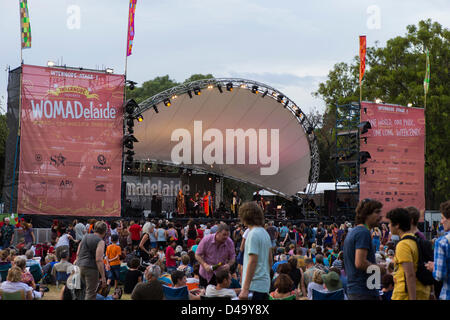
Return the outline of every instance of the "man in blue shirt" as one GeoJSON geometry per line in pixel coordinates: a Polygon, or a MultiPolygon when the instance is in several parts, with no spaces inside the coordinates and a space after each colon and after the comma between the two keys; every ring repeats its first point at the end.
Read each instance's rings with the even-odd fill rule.
{"type": "Polygon", "coordinates": [[[256,202],[246,202],[240,207],[239,214],[241,221],[250,229],[245,242],[242,281],[242,288],[238,298],[244,300],[248,300],[250,292],[252,293],[252,300],[267,300],[270,289],[270,267],[272,264],[272,252],[270,236],[264,228],[264,215],[260,206],[257,205],[256,202]]]}
{"type": "Polygon", "coordinates": [[[376,265],[375,252],[372,242],[370,231],[374,227],[378,226],[381,219],[380,215],[382,206],[380,202],[369,199],[365,199],[360,201],[356,209],[356,215],[355,220],[356,226],[350,231],[345,240],[344,245],[344,260],[345,270],[348,278],[347,291],[349,300],[379,300],[379,291],[375,288],[369,288],[368,278],[371,274],[367,272],[368,267],[372,265],[376,265]]]}
{"type": "Polygon", "coordinates": [[[450,200],[443,203],[442,202],[440,207],[441,215],[441,224],[444,228],[445,234],[438,239],[435,243],[434,256],[434,262],[428,262],[426,265],[428,269],[433,272],[433,277],[438,281],[443,281],[443,286],[439,298],[441,300],[450,300],[450,231],[450,200]]]}
{"type": "Polygon", "coordinates": [[[279,233],[279,237],[280,241],[283,241],[285,239],[286,235],[289,231],[289,228],[287,227],[285,222],[284,222],[282,227],[280,228],[279,233]]]}

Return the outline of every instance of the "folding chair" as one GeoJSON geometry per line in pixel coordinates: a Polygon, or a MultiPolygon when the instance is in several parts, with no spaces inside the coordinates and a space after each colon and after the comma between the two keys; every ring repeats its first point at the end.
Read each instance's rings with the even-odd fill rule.
{"type": "Polygon", "coordinates": [[[312,295],[313,299],[311,300],[344,300],[345,298],[344,292],[343,288],[336,291],[330,292],[321,292],[314,289],[312,291],[312,295]]]}
{"type": "Polygon", "coordinates": [[[6,264],[0,265],[0,281],[6,281],[8,272],[11,267],[11,263],[6,264]]]}
{"type": "Polygon", "coordinates": [[[163,286],[163,290],[166,300],[189,300],[189,292],[187,286],[179,287],[180,288],[175,288],[164,285],[163,286]]]}
{"type": "Polygon", "coordinates": [[[32,275],[34,279],[35,283],[39,283],[43,275],[41,270],[40,265],[36,264],[34,264],[29,267],[29,271],[32,275]]]}
{"type": "Polygon", "coordinates": [[[0,290],[0,294],[1,300],[26,300],[24,291],[23,290],[14,292],[5,292],[0,290]]]}

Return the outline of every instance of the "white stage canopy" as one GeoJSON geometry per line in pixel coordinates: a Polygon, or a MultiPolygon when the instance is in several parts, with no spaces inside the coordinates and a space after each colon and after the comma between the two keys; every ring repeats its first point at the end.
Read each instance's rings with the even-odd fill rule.
{"type": "Polygon", "coordinates": [[[134,135],[139,142],[134,144],[134,161],[168,164],[173,164],[247,182],[284,196],[295,196],[300,189],[313,194],[318,177],[319,161],[316,140],[308,120],[300,108],[279,91],[260,83],[241,79],[210,79],[194,82],[170,89],[142,102],[133,116],[143,115],[143,122],[135,122],[134,135]]]}

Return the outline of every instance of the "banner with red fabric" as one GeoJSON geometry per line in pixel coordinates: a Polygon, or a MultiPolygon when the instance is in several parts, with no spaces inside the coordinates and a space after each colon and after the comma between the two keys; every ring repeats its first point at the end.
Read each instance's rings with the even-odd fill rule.
{"type": "Polygon", "coordinates": [[[22,94],[20,124],[20,149],[18,195],[18,214],[29,214],[91,216],[120,216],[121,204],[122,142],[123,136],[123,99],[125,76],[99,72],[89,72],[77,69],[53,68],[23,65],[22,94]]]}
{"type": "Polygon", "coordinates": [[[360,86],[365,72],[366,58],[366,36],[360,36],[360,51],[359,49],[360,55],[360,69],[359,80],[360,86]]]}
{"type": "Polygon", "coordinates": [[[383,217],[391,209],[398,207],[414,206],[421,210],[425,210],[424,172],[425,160],[424,161],[425,125],[424,109],[420,108],[405,107],[397,105],[382,104],[363,102],[361,106],[361,122],[370,121],[371,127],[367,133],[361,135],[360,151],[366,151],[370,153],[370,159],[366,162],[360,164],[360,200],[367,198],[378,200],[383,204],[383,217]]]}

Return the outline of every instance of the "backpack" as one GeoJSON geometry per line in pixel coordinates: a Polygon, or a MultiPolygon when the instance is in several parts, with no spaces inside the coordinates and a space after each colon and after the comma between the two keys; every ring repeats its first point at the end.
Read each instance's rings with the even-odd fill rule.
{"type": "Polygon", "coordinates": [[[430,261],[434,261],[434,254],[431,242],[418,237],[412,236],[404,236],[400,241],[407,239],[414,240],[418,247],[418,264],[416,273],[416,277],[422,284],[426,286],[431,285],[434,283],[433,273],[425,267],[425,263],[430,261]]]}

